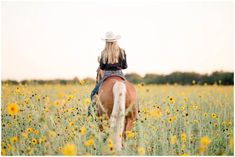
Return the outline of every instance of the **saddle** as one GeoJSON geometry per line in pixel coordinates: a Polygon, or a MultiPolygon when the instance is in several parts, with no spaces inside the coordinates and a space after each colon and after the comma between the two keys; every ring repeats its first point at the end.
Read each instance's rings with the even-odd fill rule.
{"type": "Polygon", "coordinates": [[[110,75],[105,77],[102,83],[108,78],[113,77],[118,77],[125,81],[127,79],[125,77],[120,75],[114,74],[110,74],[110,75]]]}

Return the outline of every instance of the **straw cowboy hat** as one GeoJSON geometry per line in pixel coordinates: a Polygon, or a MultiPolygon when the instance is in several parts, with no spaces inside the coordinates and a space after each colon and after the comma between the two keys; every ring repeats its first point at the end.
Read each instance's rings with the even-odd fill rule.
{"type": "Polygon", "coordinates": [[[115,35],[113,32],[109,31],[111,32],[107,32],[104,39],[103,37],[102,40],[106,40],[106,42],[112,42],[116,41],[122,37],[119,35],[115,35]]]}

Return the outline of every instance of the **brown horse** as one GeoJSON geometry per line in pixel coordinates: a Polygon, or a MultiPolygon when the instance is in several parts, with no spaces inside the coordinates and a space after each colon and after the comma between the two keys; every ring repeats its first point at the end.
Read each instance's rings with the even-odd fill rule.
{"type": "MultiPolygon", "coordinates": [[[[97,112],[98,116],[100,116],[104,114],[106,114],[109,119],[109,124],[112,132],[112,136],[114,143],[114,145],[117,151],[120,151],[122,147],[122,137],[125,137],[125,131],[130,130],[133,128],[133,123],[138,117],[138,111],[139,105],[138,103],[135,89],[132,84],[120,77],[115,75],[112,75],[107,78],[104,81],[101,85],[99,89],[97,102],[97,112]]],[[[96,81],[98,82],[104,75],[104,71],[98,68],[97,72],[97,76],[96,81]]]]}

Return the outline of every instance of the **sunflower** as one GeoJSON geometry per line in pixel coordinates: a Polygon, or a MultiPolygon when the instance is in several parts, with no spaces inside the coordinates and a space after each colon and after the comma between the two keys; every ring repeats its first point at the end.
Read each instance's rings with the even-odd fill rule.
{"type": "Polygon", "coordinates": [[[28,139],[28,134],[24,132],[22,132],[21,135],[26,139],[28,139]]]}
{"type": "Polygon", "coordinates": [[[49,129],[48,134],[50,138],[54,138],[56,136],[56,132],[51,130],[50,131],[49,129]]]}
{"type": "Polygon", "coordinates": [[[200,138],[200,146],[203,147],[208,146],[210,143],[210,138],[209,140],[208,136],[204,136],[200,138]]]}
{"type": "Polygon", "coordinates": [[[13,103],[9,103],[11,104],[8,104],[7,109],[8,109],[8,113],[13,116],[16,115],[17,115],[18,111],[19,113],[19,108],[17,104],[13,103]]]}
{"type": "Polygon", "coordinates": [[[199,122],[196,118],[193,122],[196,124],[200,123],[199,122]]]}
{"type": "Polygon", "coordinates": [[[69,95],[67,99],[67,101],[71,101],[69,100],[73,99],[73,95],[69,95]]]}
{"type": "Polygon", "coordinates": [[[187,137],[186,133],[181,133],[181,137],[180,135],[181,139],[181,141],[186,142],[187,137]]]}
{"type": "Polygon", "coordinates": [[[59,106],[59,101],[54,101],[54,106],[57,107],[59,106]]]}
{"type": "Polygon", "coordinates": [[[135,134],[134,132],[130,131],[126,131],[126,138],[129,139],[134,138],[135,134]]]}
{"type": "Polygon", "coordinates": [[[184,111],[185,109],[185,105],[183,105],[180,107],[181,111],[184,111]]]}
{"type": "Polygon", "coordinates": [[[137,150],[139,155],[145,155],[145,149],[143,147],[139,147],[137,150]]]}
{"type": "Polygon", "coordinates": [[[169,109],[166,109],[165,111],[165,115],[169,115],[170,113],[169,109]]]}
{"type": "Polygon", "coordinates": [[[210,143],[211,142],[209,138],[206,136],[204,136],[200,138],[199,147],[199,153],[203,153],[207,148],[207,147],[210,143]]]}
{"type": "Polygon", "coordinates": [[[224,121],[220,124],[223,126],[227,125],[226,124],[226,121],[224,121]]]}
{"type": "Polygon", "coordinates": [[[79,130],[80,135],[83,135],[81,136],[85,135],[86,131],[86,127],[84,126],[82,126],[79,130]]]}
{"type": "Polygon", "coordinates": [[[4,148],[2,148],[1,151],[1,155],[4,156],[5,156],[6,152],[4,148]]]}
{"type": "Polygon", "coordinates": [[[75,125],[75,123],[73,121],[69,123],[69,127],[70,125],[71,127],[75,125]]]}
{"type": "Polygon", "coordinates": [[[156,109],[154,110],[149,112],[150,116],[154,117],[155,118],[159,118],[161,115],[160,109],[156,109]]]}
{"type": "Polygon", "coordinates": [[[30,133],[31,132],[34,130],[31,128],[27,128],[26,131],[30,133]]]}
{"type": "Polygon", "coordinates": [[[32,144],[37,144],[37,141],[34,137],[32,140],[32,144]]]}
{"type": "Polygon", "coordinates": [[[37,135],[39,132],[39,131],[35,129],[33,132],[33,134],[37,135]]]}
{"type": "Polygon", "coordinates": [[[15,143],[19,140],[18,139],[15,135],[14,137],[11,137],[10,140],[11,143],[15,143]]]}
{"type": "Polygon", "coordinates": [[[89,105],[90,103],[90,98],[86,98],[84,101],[85,106],[86,105],[89,105]]]}
{"type": "Polygon", "coordinates": [[[168,120],[167,118],[168,123],[172,123],[174,119],[174,117],[170,116],[172,117],[168,117],[168,120]]]}
{"type": "Polygon", "coordinates": [[[110,139],[108,139],[108,144],[107,144],[111,151],[113,148],[113,141],[110,139]]]}
{"type": "Polygon", "coordinates": [[[231,126],[232,124],[231,120],[230,122],[229,120],[227,123],[227,126],[231,126]]]}
{"type": "Polygon", "coordinates": [[[177,139],[176,136],[176,135],[172,136],[171,137],[171,144],[174,144],[172,145],[176,144],[177,139]]]}
{"type": "Polygon", "coordinates": [[[74,144],[66,144],[62,149],[62,153],[66,156],[75,156],[76,154],[76,148],[74,144]]]}
{"type": "Polygon", "coordinates": [[[92,146],[94,144],[94,140],[91,138],[92,139],[88,139],[88,140],[84,142],[84,145],[87,147],[92,146]]]}
{"type": "Polygon", "coordinates": [[[42,143],[46,141],[46,139],[43,135],[40,139],[39,137],[39,143],[42,143]]]}
{"type": "Polygon", "coordinates": [[[217,119],[217,115],[215,113],[211,113],[211,118],[215,119],[216,117],[217,119]]]}
{"type": "Polygon", "coordinates": [[[28,121],[31,121],[32,119],[32,115],[30,113],[28,116],[28,121]]]}
{"type": "Polygon", "coordinates": [[[168,102],[171,104],[173,104],[175,101],[173,97],[168,97],[168,102]]]}

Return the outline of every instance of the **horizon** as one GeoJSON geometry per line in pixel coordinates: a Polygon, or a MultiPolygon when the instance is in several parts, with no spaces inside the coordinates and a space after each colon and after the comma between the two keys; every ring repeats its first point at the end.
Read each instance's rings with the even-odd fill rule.
{"type": "MultiPolygon", "coordinates": [[[[31,78],[15,79],[1,79],[1,81],[6,81],[8,80],[20,82],[20,81],[29,80],[73,80],[74,78],[78,78],[79,80],[90,79],[88,78],[96,80],[95,79],[95,77],[92,77],[88,76],[84,77],[74,76],[75,77],[67,78],[56,77],[54,78],[31,78]]],[[[141,76],[142,78],[148,74],[160,75],[164,76],[169,75],[175,72],[186,73],[195,73],[201,75],[210,75],[215,72],[221,72],[230,73],[234,73],[234,71],[226,71],[220,70],[216,70],[214,71],[213,71],[209,73],[200,73],[193,71],[174,71],[170,73],[165,74],[161,73],[153,73],[155,72],[146,73],[143,75],[138,74],[140,73],[135,72],[131,72],[125,73],[124,71],[124,75],[128,74],[132,74],[135,73],[141,76]]]]}
{"type": "Polygon", "coordinates": [[[122,72],[125,74],[134,72],[142,76],[149,73],[160,74],[169,74],[176,71],[189,72],[195,72],[201,74],[209,74],[215,71],[225,71],[234,72],[234,65],[233,61],[234,55],[234,14],[233,16],[234,7],[233,3],[229,1],[205,1],[207,2],[195,1],[183,2],[179,0],[172,2],[145,0],[134,1],[130,0],[122,1],[99,0],[100,4],[91,0],[87,1],[81,0],[69,2],[64,1],[60,2],[8,2],[6,1],[1,3],[2,13],[2,47],[1,80],[53,79],[57,78],[70,79],[76,77],[85,79],[86,77],[95,78],[98,65],[97,58],[104,47],[104,43],[101,39],[107,31],[112,31],[123,36],[118,42],[120,46],[126,50],[128,68],[122,72]]]}

